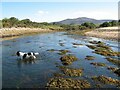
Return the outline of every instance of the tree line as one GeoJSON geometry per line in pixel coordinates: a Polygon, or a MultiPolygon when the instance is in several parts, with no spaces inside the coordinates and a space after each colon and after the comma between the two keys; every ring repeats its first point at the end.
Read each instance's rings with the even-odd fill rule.
{"type": "Polygon", "coordinates": [[[10,17],[12,18],[5,18],[1,20],[0,21],[1,22],[0,25],[1,26],[4,28],[9,28],[14,27],[18,28],[16,27],[23,27],[27,28],[25,27],[32,28],[45,28],[54,29],[52,30],[57,29],[72,30],[79,30],[92,29],[100,27],[104,27],[115,26],[120,25],[120,20],[116,21],[114,20],[109,22],[105,22],[99,25],[93,24],[95,23],[87,22],[83,23],[79,25],[71,24],[70,25],[62,24],[50,23],[44,22],[40,23],[31,21],[30,19],[26,19],[20,20],[14,17],[10,17]]]}

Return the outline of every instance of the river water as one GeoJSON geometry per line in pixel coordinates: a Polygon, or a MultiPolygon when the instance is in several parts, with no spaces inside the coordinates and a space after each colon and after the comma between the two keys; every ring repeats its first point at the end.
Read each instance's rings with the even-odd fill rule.
{"type": "MultiPolygon", "coordinates": [[[[71,77],[73,78],[84,79],[91,83],[91,84],[93,88],[95,83],[91,78],[92,76],[96,76],[103,75],[117,79],[120,79],[117,75],[112,72],[105,67],[96,67],[90,64],[92,62],[102,62],[106,64],[108,66],[117,67],[117,66],[110,62],[106,60],[104,56],[93,53],[92,52],[93,50],[88,48],[86,45],[90,44],[89,41],[96,40],[96,41],[100,40],[100,41],[104,42],[114,50],[116,51],[119,49],[118,44],[118,42],[114,41],[107,40],[90,37],[81,36],[75,35],[68,35],[64,33],[66,32],[54,32],[56,33],[51,33],[41,34],[30,36],[26,36],[9,40],[2,41],[1,45],[0,43],[0,48],[2,51],[2,87],[5,88],[25,88],[29,87],[30,88],[34,88],[45,87],[50,78],[54,77],[54,73],[61,73],[61,72],[57,66],[62,64],[60,60],[61,55],[58,54],[58,52],[54,52],[46,51],[50,49],[60,50],[64,50],[64,49],[72,51],[69,53],[74,55],[79,59],[67,67],[78,68],[84,68],[83,75],[79,77],[71,77]],[[34,62],[22,62],[15,54],[18,50],[25,52],[33,51],[34,52],[39,52],[40,54],[34,62]],[[95,60],[91,61],[85,60],[86,55],[90,55],[95,57],[95,60]],[[78,43],[82,44],[82,45],[74,47],[72,43],[78,43]],[[63,46],[59,45],[59,43],[63,43],[65,45],[63,46]]],[[[117,88],[113,85],[105,85],[104,87],[113,87],[117,88]]]]}

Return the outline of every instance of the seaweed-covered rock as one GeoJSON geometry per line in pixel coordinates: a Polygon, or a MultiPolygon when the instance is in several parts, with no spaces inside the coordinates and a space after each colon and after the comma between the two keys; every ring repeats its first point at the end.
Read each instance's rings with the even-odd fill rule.
{"type": "Polygon", "coordinates": [[[84,80],[75,79],[67,78],[52,78],[52,80],[51,78],[49,82],[48,82],[46,87],[49,88],[80,88],[78,89],[86,88],[90,88],[90,83],[88,81],[84,80]]]}
{"type": "Polygon", "coordinates": [[[48,49],[50,50],[46,50],[52,52],[57,51],[54,49],[48,49]]]}
{"type": "Polygon", "coordinates": [[[94,53],[99,54],[105,56],[117,56],[117,54],[115,52],[107,50],[97,49],[94,51],[94,53]]]}
{"type": "Polygon", "coordinates": [[[107,49],[111,50],[112,49],[108,46],[103,44],[98,44],[95,46],[102,48],[102,49],[106,49],[109,50],[107,49]]]}
{"type": "Polygon", "coordinates": [[[96,49],[97,47],[93,45],[85,45],[91,49],[96,49]]]}
{"type": "Polygon", "coordinates": [[[69,50],[59,50],[59,53],[57,54],[63,55],[70,52],[69,50]]]}
{"type": "Polygon", "coordinates": [[[120,66],[120,60],[113,58],[106,58],[108,61],[120,66]]]}
{"type": "Polygon", "coordinates": [[[56,77],[60,77],[65,76],[63,74],[59,73],[54,73],[52,74],[56,77]]]}
{"type": "Polygon", "coordinates": [[[71,62],[78,60],[77,57],[76,57],[72,55],[66,55],[60,58],[61,62],[62,60],[63,65],[68,65],[73,63],[71,62]]]}
{"type": "Polygon", "coordinates": [[[109,66],[108,65],[107,69],[114,72],[115,71],[119,68],[117,68],[113,67],[109,66]]]}
{"type": "Polygon", "coordinates": [[[106,64],[105,63],[97,62],[93,62],[89,64],[91,64],[97,66],[106,66],[106,64]]]}
{"type": "Polygon", "coordinates": [[[114,50],[110,49],[112,48],[106,45],[104,45],[106,44],[100,41],[91,41],[89,42],[96,45],[87,45],[88,47],[94,50],[95,50],[94,53],[99,54],[105,56],[120,56],[120,52],[112,51],[114,50]]]}
{"type": "Polygon", "coordinates": [[[59,43],[60,46],[64,46],[64,43],[59,43]]]}
{"type": "Polygon", "coordinates": [[[103,42],[99,41],[89,41],[89,43],[96,44],[105,44],[103,42]]]}
{"type": "Polygon", "coordinates": [[[82,45],[84,44],[76,43],[71,43],[74,45],[82,45]]]}
{"type": "Polygon", "coordinates": [[[112,77],[108,77],[101,75],[103,76],[97,76],[99,77],[96,76],[92,78],[92,79],[96,81],[100,81],[101,83],[114,85],[119,86],[120,86],[120,80],[111,78],[112,77]]]}
{"type": "Polygon", "coordinates": [[[118,69],[113,72],[116,73],[119,77],[120,75],[120,69],[118,69]]]}
{"type": "Polygon", "coordinates": [[[60,68],[63,73],[68,76],[81,76],[83,71],[83,69],[81,68],[77,69],[71,68],[67,68],[63,66],[60,67],[60,68]]]}
{"type": "Polygon", "coordinates": [[[86,56],[87,57],[84,59],[88,60],[94,60],[96,58],[92,56],[86,56]]]}

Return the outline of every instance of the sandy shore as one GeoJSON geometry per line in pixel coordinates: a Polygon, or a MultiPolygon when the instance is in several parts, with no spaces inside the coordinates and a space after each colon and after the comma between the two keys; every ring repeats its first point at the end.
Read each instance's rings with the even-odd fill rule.
{"type": "Polygon", "coordinates": [[[120,38],[118,36],[120,33],[119,29],[120,30],[118,27],[104,27],[106,28],[101,28],[87,32],[84,34],[87,36],[95,37],[107,39],[114,40],[119,40],[120,42],[120,38]]]}
{"type": "Polygon", "coordinates": [[[2,38],[2,40],[10,39],[19,37],[20,36],[32,34],[36,34],[43,33],[53,32],[53,30],[48,29],[34,28],[3,28],[1,29],[0,30],[0,38],[2,38]]]}

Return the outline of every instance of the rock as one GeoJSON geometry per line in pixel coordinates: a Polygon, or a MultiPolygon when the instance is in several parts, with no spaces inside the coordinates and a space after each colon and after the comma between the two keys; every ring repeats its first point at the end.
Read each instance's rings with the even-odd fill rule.
{"type": "Polygon", "coordinates": [[[87,57],[84,59],[88,60],[94,60],[96,58],[92,56],[86,56],[87,57]]]}
{"type": "Polygon", "coordinates": [[[91,41],[89,42],[96,45],[85,45],[94,50],[95,50],[94,53],[99,54],[105,56],[120,56],[120,52],[113,51],[109,46],[105,45],[106,44],[100,41],[91,41]]]}
{"type": "Polygon", "coordinates": [[[67,50],[59,50],[60,53],[57,54],[62,55],[63,55],[71,51],[67,50]]]}
{"type": "Polygon", "coordinates": [[[100,44],[104,45],[104,43],[100,41],[89,41],[89,43],[96,44],[100,44]]]}
{"type": "Polygon", "coordinates": [[[113,71],[113,72],[117,70],[118,68],[113,67],[109,66],[108,65],[107,69],[113,71]]]}
{"type": "Polygon", "coordinates": [[[76,43],[71,43],[74,45],[82,45],[84,44],[76,43]]]}
{"type": "Polygon", "coordinates": [[[115,65],[119,65],[120,67],[120,60],[112,58],[106,58],[108,61],[114,63],[115,65]]]}
{"type": "Polygon", "coordinates": [[[77,69],[71,68],[67,68],[63,66],[60,66],[61,71],[66,75],[69,76],[81,76],[83,71],[83,69],[81,68],[77,69]]]}
{"type": "Polygon", "coordinates": [[[60,46],[64,46],[64,43],[59,43],[60,46]]]}
{"type": "Polygon", "coordinates": [[[91,49],[96,49],[97,47],[93,45],[85,45],[91,49]]]}
{"type": "Polygon", "coordinates": [[[90,88],[90,83],[88,81],[84,80],[75,79],[67,78],[52,78],[52,80],[51,78],[49,82],[48,82],[46,87],[49,88],[80,88],[78,89],[86,88],[90,88]]]}
{"type": "Polygon", "coordinates": [[[65,76],[63,74],[59,73],[53,73],[55,77],[60,77],[65,76]]]}
{"type": "Polygon", "coordinates": [[[120,69],[118,69],[113,72],[116,73],[119,77],[120,75],[120,69]]]}
{"type": "Polygon", "coordinates": [[[63,65],[68,65],[73,63],[71,62],[78,60],[77,57],[76,57],[72,55],[66,55],[60,58],[61,62],[62,60],[63,65]]]}
{"type": "Polygon", "coordinates": [[[91,62],[93,63],[89,63],[96,66],[106,66],[106,64],[99,62],[100,63],[95,62],[91,62]]]}
{"type": "Polygon", "coordinates": [[[57,51],[54,49],[48,49],[50,50],[46,50],[52,52],[57,51]]]}
{"type": "Polygon", "coordinates": [[[112,77],[108,77],[101,75],[103,76],[97,76],[99,77],[96,76],[92,78],[93,80],[98,81],[102,83],[107,84],[115,85],[119,87],[120,85],[120,80],[111,78],[112,77]]]}

